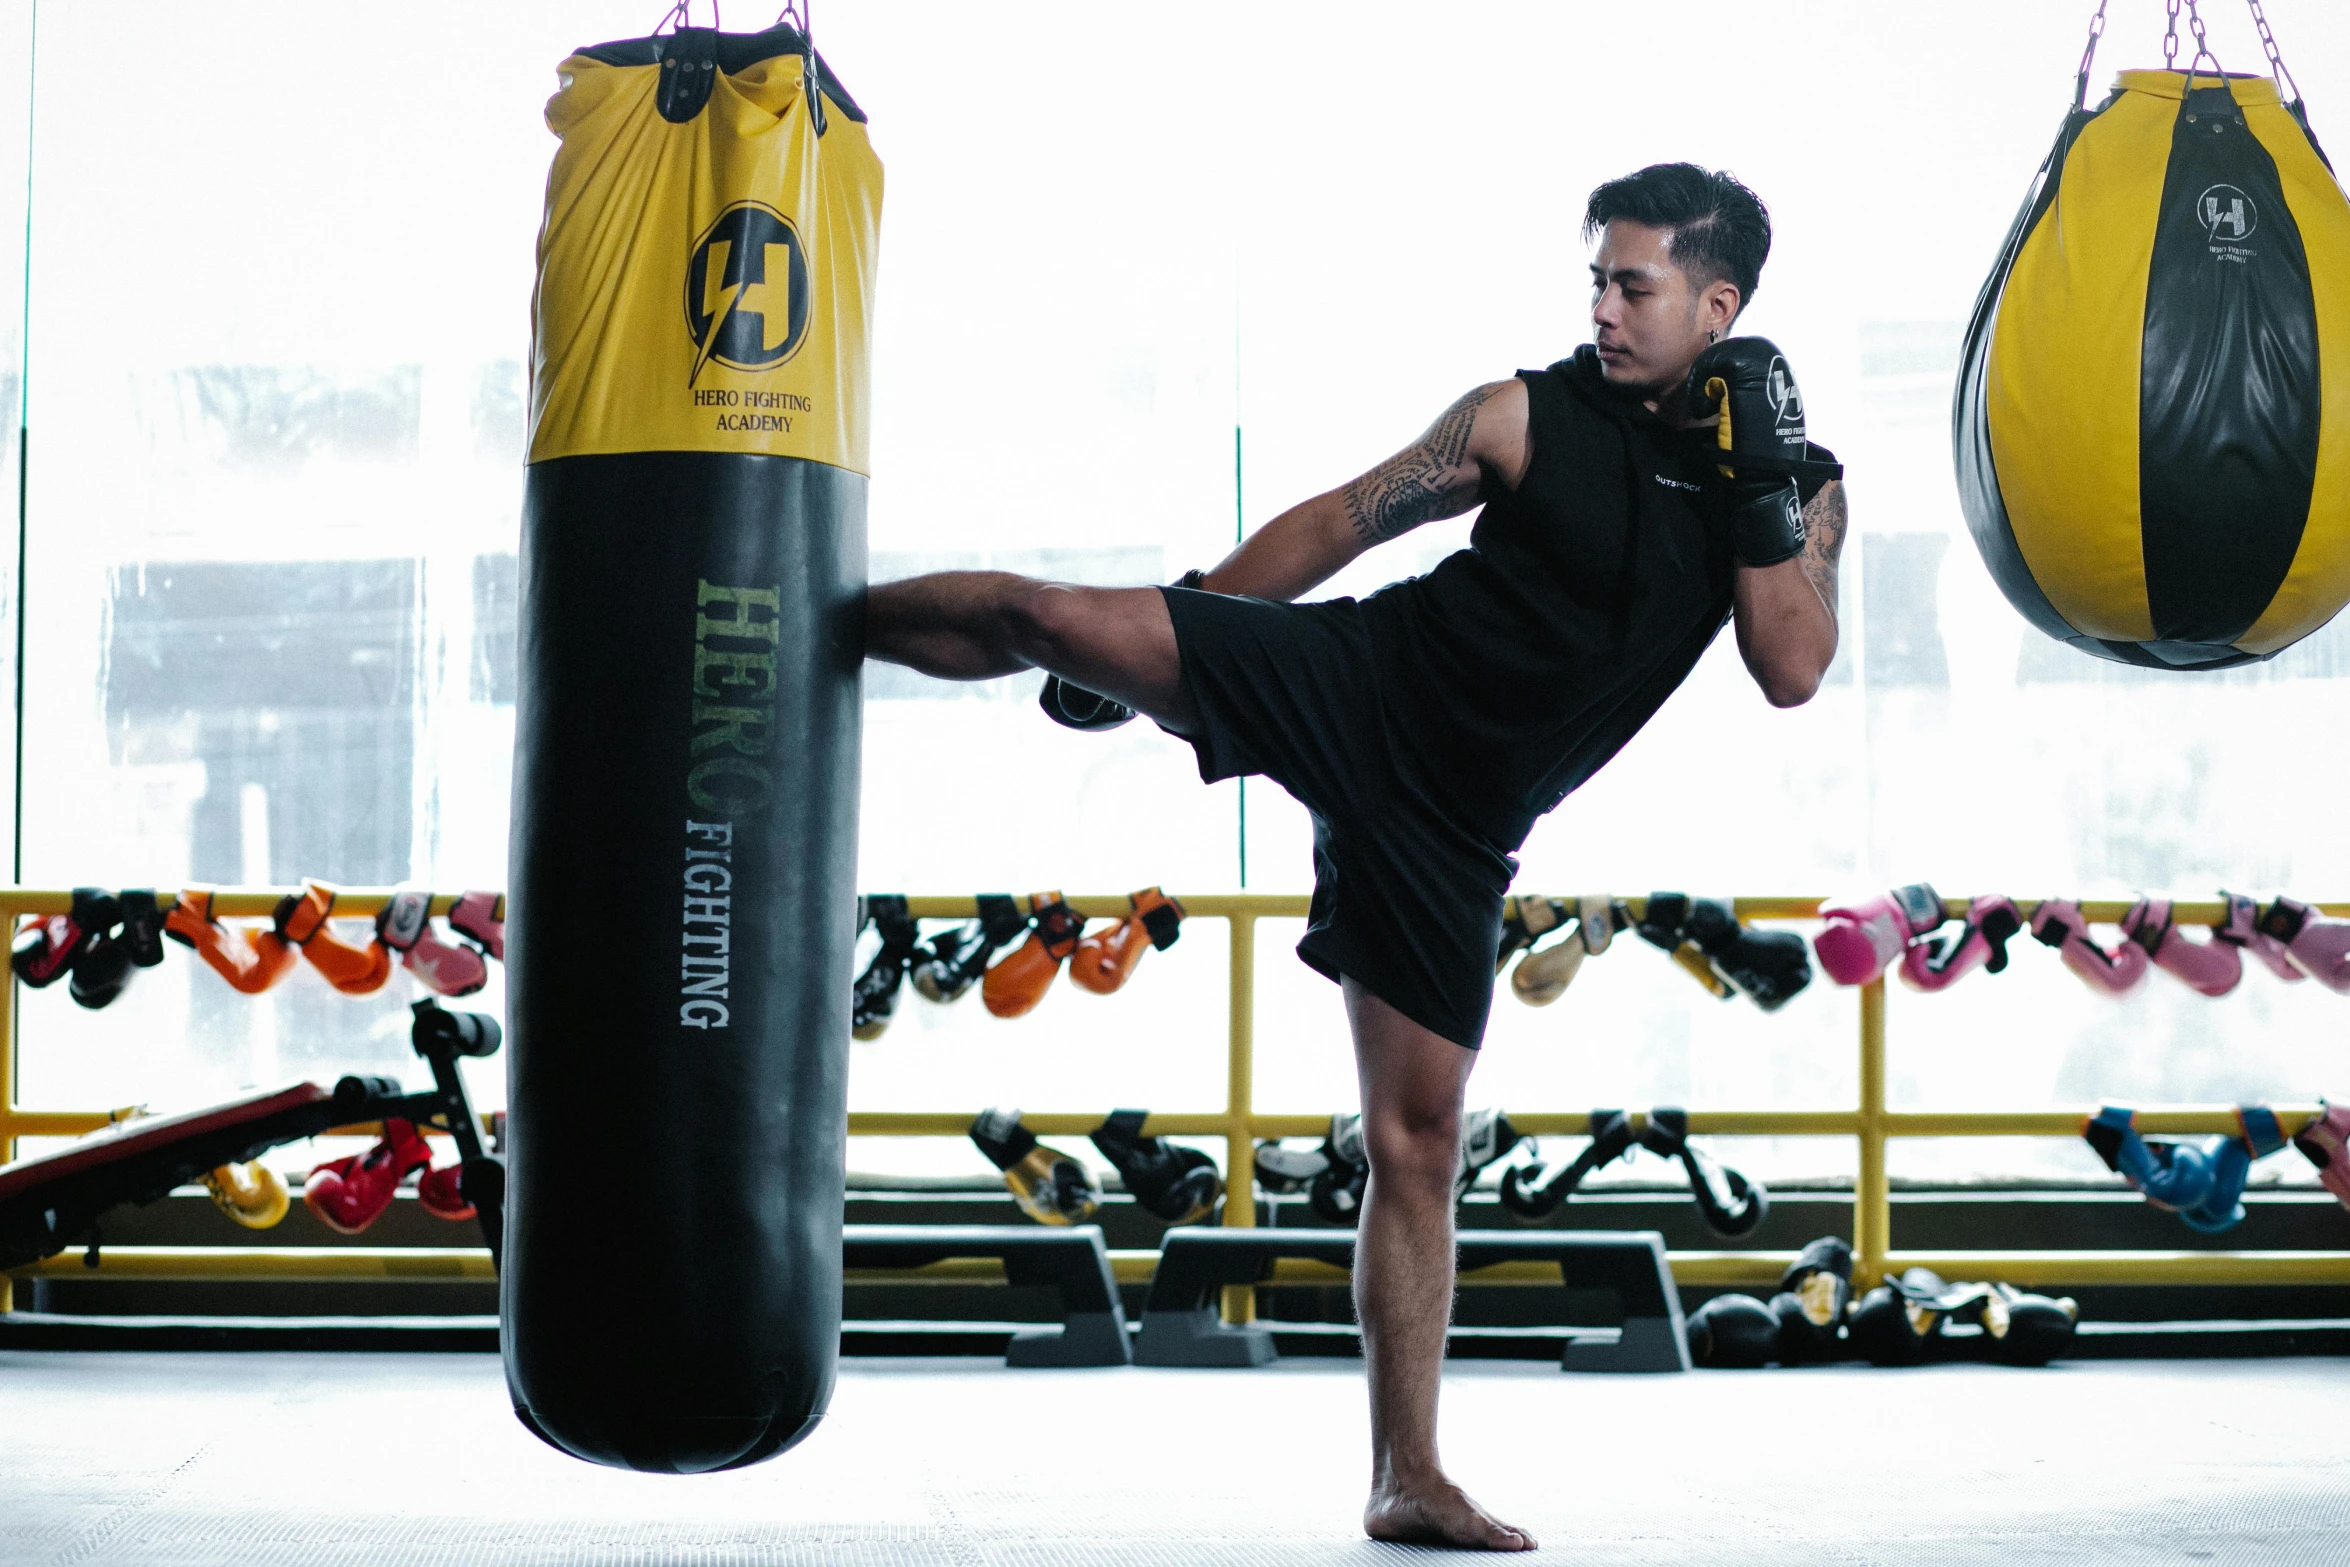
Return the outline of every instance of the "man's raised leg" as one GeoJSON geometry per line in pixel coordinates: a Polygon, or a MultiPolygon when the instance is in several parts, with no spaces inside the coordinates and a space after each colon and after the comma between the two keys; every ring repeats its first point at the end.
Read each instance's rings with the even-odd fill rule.
{"type": "Polygon", "coordinates": [[[1134,708],[1176,733],[1191,733],[1197,718],[1182,687],[1179,649],[1164,598],[1157,588],[1107,589],[1046,582],[1009,573],[964,571],[936,573],[875,586],[868,592],[865,621],[866,655],[948,680],[981,680],[1038,667],[1134,708]]]}
{"type": "Polygon", "coordinates": [[[1532,1550],[1533,1536],[1493,1519],[1444,1475],[1436,1448],[1436,1413],[1455,1272],[1454,1196],[1465,1085],[1476,1054],[1416,1024],[1349,978],[1343,986],[1357,1057],[1369,1175],[1359,1227],[1353,1281],[1370,1389],[1374,1478],[1363,1526],[1373,1539],[1503,1550],[1532,1550]]]}

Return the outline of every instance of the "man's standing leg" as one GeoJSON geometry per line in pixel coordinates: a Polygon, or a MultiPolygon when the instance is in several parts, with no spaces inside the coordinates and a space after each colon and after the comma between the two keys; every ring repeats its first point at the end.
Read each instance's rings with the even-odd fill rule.
{"type": "Polygon", "coordinates": [[[1455,1271],[1454,1194],[1465,1086],[1476,1053],[1420,1026],[1349,978],[1343,984],[1358,1065],[1370,1175],[1360,1219],[1353,1282],[1370,1388],[1374,1479],[1363,1527],[1375,1539],[1511,1550],[1533,1549],[1533,1536],[1493,1519],[1445,1476],[1437,1453],[1436,1415],[1455,1271]]]}

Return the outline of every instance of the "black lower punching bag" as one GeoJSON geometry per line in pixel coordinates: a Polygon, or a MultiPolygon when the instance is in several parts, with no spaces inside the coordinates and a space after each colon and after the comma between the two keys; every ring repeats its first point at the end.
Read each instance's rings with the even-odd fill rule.
{"type": "Polygon", "coordinates": [[[694,1473],[761,1461],[809,1433],[829,1401],[838,1346],[865,557],[868,329],[882,177],[859,112],[794,28],[742,36],[697,29],[584,49],[563,62],[547,119],[560,140],[549,181],[534,308],[532,427],[522,541],[520,660],[508,921],[511,1192],[501,1298],[505,1366],[517,1414],[535,1433],[580,1458],[643,1470],[694,1473]]]}

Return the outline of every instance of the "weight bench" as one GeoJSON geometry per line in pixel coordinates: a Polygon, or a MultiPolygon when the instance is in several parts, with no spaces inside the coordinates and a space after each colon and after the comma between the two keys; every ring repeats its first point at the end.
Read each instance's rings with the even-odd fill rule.
{"type": "MultiPolygon", "coordinates": [[[[1223,1287],[1268,1283],[1280,1258],[1298,1258],[1352,1269],[1354,1231],[1229,1228],[1187,1228],[1168,1231],[1146,1301],[1133,1359],[1144,1366],[1237,1367],[1268,1364],[1278,1358],[1270,1329],[1260,1324],[1228,1327],[1219,1320],[1218,1303],[1223,1287]]],[[[1651,1231],[1505,1234],[1463,1233],[1458,1240],[1458,1265],[1463,1272],[1502,1262],[1555,1261],[1568,1288],[1606,1290],[1615,1294],[1623,1318],[1615,1343],[1571,1340],[1562,1356],[1562,1371],[1680,1372],[1691,1369],[1683,1317],[1660,1233],[1651,1231]]]]}
{"type": "MultiPolygon", "coordinates": [[[[323,1134],[334,1127],[395,1117],[449,1130],[462,1153],[464,1194],[474,1205],[494,1262],[502,1253],[504,1166],[484,1151],[454,1058],[484,1052],[479,1041],[466,1045],[442,1024],[448,1015],[428,1001],[415,1006],[412,1047],[432,1067],[435,1088],[410,1094],[388,1076],[345,1076],[330,1090],[306,1081],[181,1114],[133,1119],[49,1153],[0,1165],[0,1273],[36,1262],[93,1237],[98,1218],[118,1205],[151,1203],[223,1164],[252,1160],[273,1147],[323,1134]]],[[[499,1037],[491,1024],[486,1048],[495,1050],[499,1037]]]]}
{"type": "Polygon", "coordinates": [[[951,1259],[999,1258],[1011,1286],[1043,1286],[1058,1292],[1064,1317],[1061,1326],[1018,1329],[1007,1348],[1006,1364],[1016,1367],[1122,1366],[1133,1362],[1125,1321],[1109,1259],[1099,1227],[848,1225],[843,1228],[844,1269],[912,1269],[951,1259]]]}

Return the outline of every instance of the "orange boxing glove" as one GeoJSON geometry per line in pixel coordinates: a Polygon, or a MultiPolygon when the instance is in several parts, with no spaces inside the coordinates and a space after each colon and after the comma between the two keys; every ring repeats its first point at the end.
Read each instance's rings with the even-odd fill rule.
{"type": "Polygon", "coordinates": [[[1043,998],[1064,961],[1076,950],[1084,923],[1057,891],[1032,894],[1029,900],[1035,923],[1025,942],[986,972],[982,984],[983,1003],[991,1014],[1003,1018],[1020,1017],[1034,1008],[1043,998]]]}
{"type": "Polygon", "coordinates": [[[165,934],[194,950],[239,993],[260,994],[280,982],[296,963],[298,953],[272,931],[231,932],[212,916],[213,889],[199,887],[182,889],[173,908],[165,915],[165,934]]]}
{"type": "Polygon", "coordinates": [[[1097,932],[1080,938],[1069,965],[1070,981],[1097,994],[1110,995],[1125,985],[1146,950],[1167,948],[1176,941],[1185,910],[1155,886],[1130,895],[1131,912],[1097,932]]]}
{"type": "Polygon", "coordinates": [[[339,893],[332,885],[305,877],[299,891],[282,899],[274,914],[276,935],[297,947],[338,992],[350,995],[366,995],[383,988],[394,966],[391,952],[373,932],[364,945],[355,947],[334,936],[328,923],[339,893]]]}

